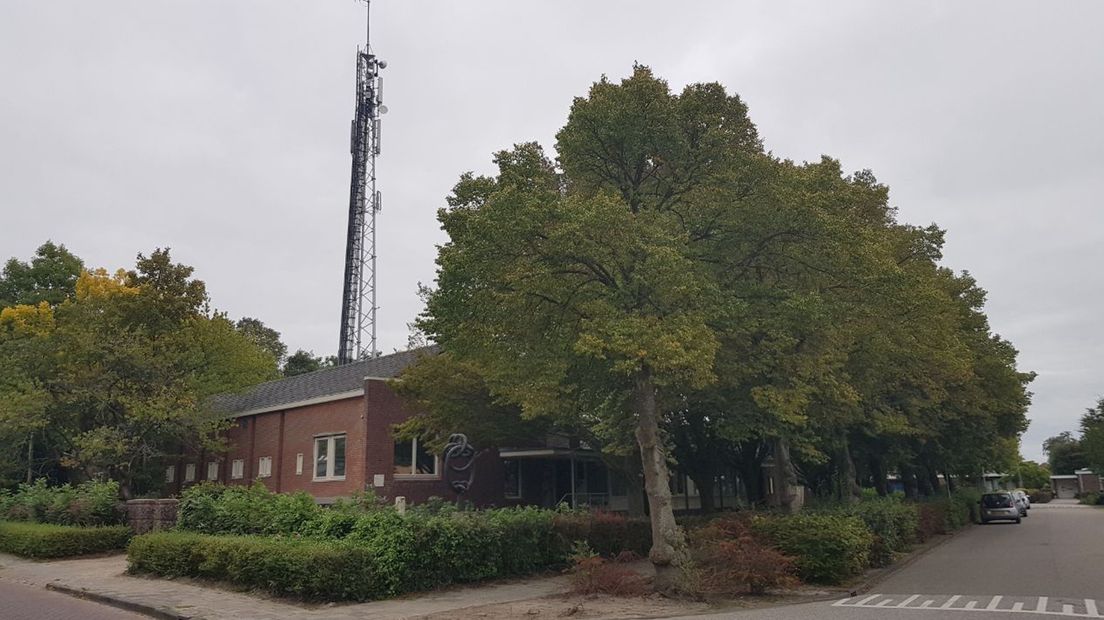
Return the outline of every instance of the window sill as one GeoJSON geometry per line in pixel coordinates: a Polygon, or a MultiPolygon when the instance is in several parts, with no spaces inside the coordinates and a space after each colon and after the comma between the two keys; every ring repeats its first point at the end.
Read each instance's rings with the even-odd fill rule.
{"type": "Polygon", "coordinates": [[[316,477],[312,478],[312,482],[331,482],[342,481],[346,480],[346,476],[334,477],[316,477]]]}
{"type": "Polygon", "coordinates": [[[436,481],[441,480],[441,476],[437,474],[393,474],[393,479],[403,481],[436,481]]]}

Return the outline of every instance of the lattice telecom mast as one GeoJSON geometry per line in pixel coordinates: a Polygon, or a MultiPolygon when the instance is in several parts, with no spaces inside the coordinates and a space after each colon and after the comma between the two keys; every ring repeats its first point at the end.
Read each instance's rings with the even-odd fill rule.
{"type": "MultiPolygon", "coordinates": [[[[344,364],[366,356],[378,356],[376,334],[376,215],[381,207],[381,196],[376,187],[376,158],[380,152],[380,116],[388,110],[382,105],[383,81],[378,71],[386,67],[386,62],[377,58],[372,52],[369,41],[370,15],[367,21],[365,48],[357,50],[357,68],[355,114],[351,126],[351,146],[352,164],[340,336],[338,363],[344,364]]],[[[370,9],[369,2],[365,0],[366,9],[370,9]]]]}

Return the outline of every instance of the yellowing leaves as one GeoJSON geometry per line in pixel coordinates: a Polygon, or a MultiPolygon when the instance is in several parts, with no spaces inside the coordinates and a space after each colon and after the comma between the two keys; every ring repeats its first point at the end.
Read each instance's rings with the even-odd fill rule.
{"type": "Polygon", "coordinates": [[[55,328],[55,322],[53,308],[44,300],[37,305],[21,305],[0,309],[0,328],[18,336],[43,336],[49,334],[55,328]]]}
{"type": "Polygon", "coordinates": [[[109,298],[118,295],[126,295],[130,296],[138,294],[139,288],[128,285],[126,271],[120,268],[113,274],[109,274],[105,268],[99,268],[91,271],[82,271],[76,285],[76,299],[80,301],[109,298]]]}

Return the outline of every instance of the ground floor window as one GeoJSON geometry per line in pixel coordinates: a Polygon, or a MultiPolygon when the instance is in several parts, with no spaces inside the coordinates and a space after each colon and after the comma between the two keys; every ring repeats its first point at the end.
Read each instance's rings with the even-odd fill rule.
{"type": "Polygon", "coordinates": [[[191,463],[185,465],[184,482],[192,482],[195,480],[196,472],[196,465],[191,463]]]}
{"type": "Polygon", "coordinates": [[[242,479],[244,476],[244,460],[240,459],[236,459],[232,461],[232,470],[231,475],[232,479],[242,479]]]}
{"type": "Polygon", "coordinates": [[[438,475],[438,456],[429,453],[416,438],[408,441],[402,441],[394,443],[394,475],[434,476],[438,475]]]}
{"type": "Polygon", "coordinates": [[[268,456],[260,457],[258,461],[258,477],[264,478],[265,477],[271,477],[272,473],[272,457],[268,456]]]}
{"type": "Polygon", "coordinates": [[[218,462],[209,462],[207,470],[207,480],[212,481],[218,480],[219,464],[218,462]]]}
{"type": "Polygon", "coordinates": [[[170,465],[166,467],[165,478],[165,483],[171,483],[175,482],[175,478],[176,470],[175,465],[170,465]]]}
{"type": "Polygon", "coordinates": [[[315,463],[314,480],[339,480],[345,478],[345,463],[346,435],[342,434],[315,437],[315,463]]]}

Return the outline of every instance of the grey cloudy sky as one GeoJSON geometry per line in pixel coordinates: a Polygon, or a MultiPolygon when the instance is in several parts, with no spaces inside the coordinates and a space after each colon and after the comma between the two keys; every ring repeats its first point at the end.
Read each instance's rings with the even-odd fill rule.
{"type": "MultiPolygon", "coordinates": [[[[992,326],[1021,349],[1021,367],[1039,372],[1023,453],[1040,459],[1042,439],[1076,426],[1078,416],[1104,392],[1102,294],[1104,162],[1104,4],[1087,0],[1056,3],[919,1],[751,2],[376,0],[373,5],[373,49],[388,62],[380,180],[385,206],[379,220],[380,346],[385,351],[405,346],[406,325],[419,310],[416,283],[433,281],[435,245],[443,241],[434,213],[463,170],[490,171],[490,153],[517,142],[536,139],[550,148],[572,100],[602,74],[622,78],[636,61],[650,65],[676,88],[695,81],[719,81],[743,97],[770,150],[798,161],[833,155],[849,170],[870,168],[890,187],[902,221],[947,227],[946,265],[971,271],[988,291],[992,326]]],[[[363,38],[363,7],[352,0],[245,0],[133,1],[0,0],[0,257],[28,257],[46,238],[65,243],[91,266],[132,266],[135,253],[169,245],[176,259],[195,266],[217,306],[235,317],[256,316],[281,332],[287,345],[329,355],[336,351],[345,233],[355,47],[363,38]]]]}

